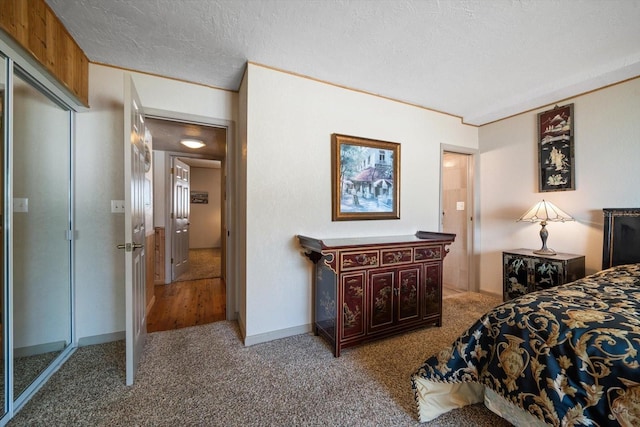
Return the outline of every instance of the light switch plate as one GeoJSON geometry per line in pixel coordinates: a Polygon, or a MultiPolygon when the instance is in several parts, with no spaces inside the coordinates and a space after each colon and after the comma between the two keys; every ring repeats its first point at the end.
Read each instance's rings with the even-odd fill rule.
{"type": "Polygon", "coordinates": [[[111,200],[111,212],[114,213],[124,213],[125,209],[125,205],[124,200],[111,200]]]}
{"type": "Polygon", "coordinates": [[[465,208],[465,202],[463,201],[458,201],[456,204],[456,210],[461,211],[463,211],[465,208]]]}
{"type": "Polygon", "coordinates": [[[24,212],[24,213],[28,212],[28,198],[14,198],[13,201],[13,212],[24,212]]]}

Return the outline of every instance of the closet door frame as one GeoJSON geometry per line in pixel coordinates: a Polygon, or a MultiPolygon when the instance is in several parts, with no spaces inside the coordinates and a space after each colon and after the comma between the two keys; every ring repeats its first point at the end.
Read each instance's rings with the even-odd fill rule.
{"type": "Polygon", "coordinates": [[[0,426],[5,425],[68,359],[77,348],[77,339],[75,319],[75,239],[76,235],[74,215],[75,160],[74,156],[75,130],[75,112],[86,110],[63,86],[52,78],[39,63],[8,37],[0,33],[0,51],[6,58],[5,92],[3,114],[4,128],[3,160],[4,188],[3,213],[3,285],[4,305],[2,309],[2,325],[4,338],[2,347],[5,373],[3,414],[0,414],[0,426]],[[13,200],[13,171],[12,167],[13,157],[13,131],[12,127],[13,109],[13,78],[15,67],[19,67],[22,73],[29,76],[41,92],[68,110],[69,141],[67,146],[69,159],[68,181],[69,245],[69,303],[70,343],[35,379],[19,396],[14,396],[13,329],[11,322],[13,315],[13,274],[12,270],[13,260],[13,239],[11,227],[13,220],[12,204],[13,200]]]}

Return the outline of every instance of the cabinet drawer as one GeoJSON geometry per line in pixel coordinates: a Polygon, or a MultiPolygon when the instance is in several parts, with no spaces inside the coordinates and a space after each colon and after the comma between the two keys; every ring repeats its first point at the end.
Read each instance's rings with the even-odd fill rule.
{"type": "Polygon", "coordinates": [[[416,247],[414,251],[414,256],[415,262],[418,262],[428,260],[438,260],[442,259],[442,246],[438,245],[439,246],[416,247]]]}
{"type": "Polygon", "coordinates": [[[358,268],[364,268],[377,267],[379,264],[379,254],[377,250],[370,250],[372,251],[345,252],[341,253],[341,268],[345,271],[358,268]]]}
{"type": "Polygon", "coordinates": [[[388,266],[392,265],[408,263],[412,262],[413,258],[412,248],[403,248],[401,249],[386,249],[381,250],[381,262],[382,266],[388,266]]]}

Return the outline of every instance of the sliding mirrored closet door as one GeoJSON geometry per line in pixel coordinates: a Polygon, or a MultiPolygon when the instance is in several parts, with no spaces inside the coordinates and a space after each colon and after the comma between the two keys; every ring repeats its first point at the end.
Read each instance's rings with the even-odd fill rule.
{"type": "Polygon", "coordinates": [[[11,261],[12,281],[13,375],[13,395],[16,400],[71,342],[71,272],[72,262],[71,233],[71,114],[69,109],[50,95],[44,87],[15,65],[13,72],[12,127],[12,159],[9,179],[12,188],[11,261]]]}
{"type": "Polygon", "coordinates": [[[7,407],[5,388],[7,383],[7,378],[6,374],[8,365],[6,356],[8,347],[7,343],[6,334],[8,322],[7,297],[7,279],[6,258],[8,243],[7,236],[5,230],[7,222],[7,208],[9,204],[6,197],[5,184],[6,159],[7,145],[7,128],[5,124],[7,108],[6,102],[7,58],[0,53],[0,125],[0,138],[2,148],[0,151],[0,192],[3,203],[3,208],[0,212],[1,219],[0,220],[0,278],[1,287],[0,294],[0,320],[1,324],[0,331],[0,355],[2,358],[0,380],[0,401],[2,404],[2,409],[0,412],[0,418],[6,413],[7,407]]]}

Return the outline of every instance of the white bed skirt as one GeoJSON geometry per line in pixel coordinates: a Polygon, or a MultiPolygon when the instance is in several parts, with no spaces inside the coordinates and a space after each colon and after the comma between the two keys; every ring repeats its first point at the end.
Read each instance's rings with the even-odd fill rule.
{"type": "Polygon", "coordinates": [[[418,376],[415,380],[419,418],[420,422],[430,421],[447,412],[459,408],[472,404],[483,402],[484,398],[484,386],[474,383],[440,383],[432,382],[418,376]]]}
{"type": "Polygon", "coordinates": [[[442,383],[432,382],[420,377],[415,378],[419,418],[420,422],[430,421],[447,412],[469,405],[484,402],[485,406],[494,413],[518,427],[543,427],[547,425],[536,417],[511,403],[492,390],[476,383],[442,383]]]}

